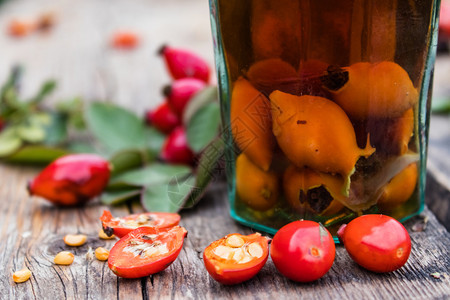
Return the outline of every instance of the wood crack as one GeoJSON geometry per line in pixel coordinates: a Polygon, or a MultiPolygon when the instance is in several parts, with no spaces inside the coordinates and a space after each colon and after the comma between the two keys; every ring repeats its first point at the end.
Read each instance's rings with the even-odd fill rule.
{"type": "Polygon", "coordinates": [[[67,299],[67,296],[65,284],[62,278],[59,273],[54,266],[53,268],[52,266],[53,271],[54,270],[58,277],[61,282],[64,295],[64,298],[67,299]]]}
{"type": "MultiPolygon", "coordinates": [[[[37,283],[35,284],[38,284],[38,280],[37,282],[34,272],[31,273],[33,280],[30,280],[31,289],[33,294],[33,296],[36,300],[37,298],[36,293],[34,288],[33,281],[37,283]]],[[[25,257],[25,259],[27,262],[27,267],[30,266],[31,266],[31,264],[28,258],[29,257],[25,257]]]]}
{"type": "Polygon", "coordinates": [[[147,281],[147,277],[143,278],[141,278],[141,285],[142,295],[142,299],[147,300],[149,299],[147,288],[147,284],[146,283],[147,281]]]}
{"type": "Polygon", "coordinates": [[[85,278],[86,294],[86,299],[89,299],[89,271],[88,273],[89,269],[89,260],[86,259],[85,262],[85,278]]]}
{"type": "Polygon", "coordinates": [[[117,300],[121,299],[119,297],[120,293],[119,282],[119,277],[116,278],[117,286],[116,292],[117,300]]]}
{"type": "Polygon", "coordinates": [[[154,285],[154,275],[150,275],[149,278],[150,278],[150,282],[152,286],[153,289],[154,285]]]}

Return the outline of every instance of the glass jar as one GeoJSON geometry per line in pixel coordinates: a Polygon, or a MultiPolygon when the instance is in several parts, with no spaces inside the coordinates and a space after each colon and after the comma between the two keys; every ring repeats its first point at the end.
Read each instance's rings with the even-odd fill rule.
{"type": "Polygon", "coordinates": [[[280,227],[294,220],[305,219],[321,222],[334,234],[340,225],[361,214],[384,213],[402,221],[420,212],[424,205],[425,172],[431,86],[437,38],[437,19],[440,1],[434,0],[210,0],[211,20],[218,77],[227,161],[226,166],[231,215],[237,221],[253,228],[274,234],[280,227]]]}

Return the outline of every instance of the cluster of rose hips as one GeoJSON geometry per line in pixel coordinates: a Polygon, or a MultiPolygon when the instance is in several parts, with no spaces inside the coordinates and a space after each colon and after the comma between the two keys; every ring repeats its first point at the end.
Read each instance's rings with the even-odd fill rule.
{"type": "MultiPolygon", "coordinates": [[[[210,69],[208,65],[203,59],[188,51],[164,46],[160,50],[173,81],[170,85],[164,88],[166,99],[160,106],[146,114],[146,122],[156,128],[167,136],[161,150],[160,157],[168,163],[193,165],[195,157],[187,142],[186,132],[182,122],[185,109],[192,97],[207,85],[210,75],[210,69]]],[[[41,173],[28,184],[28,189],[31,195],[38,195],[58,205],[77,205],[82,204],[100,194],[108,183],[111,169],[109,162],[99,156],[90,154],[73,154],[59,158],[46,167],[41,173]]]]}
{"type": "MultiPolygon", "coordinates": [[[[268,260],[269,252],[273,262],[278,271],[286,277],[296,282],[309,282],[317,280],[326,274],[333,265],[335,258],[335,243],[330,233],[320,224],[314,221],[303,220],[290,223],[281,228],[275,235],[272,240],[257,233],[246,236],[235,233],[218,240],[209,245],[204,252],[203,258],[205,266],[212,278],[223,284],[236,284],[250,279],[258,273],[268,260]]],[[[351,258],[362,267],[376,273],[392,272],[402,267],[408,259],[411,251],[411,241],[407,231],[401,223],[391,217],[384,215],[363,215],[353,220],[347,225],[343,225],[339,231],[338,236],[351,258]]]]}
{"type": "MultiPolygon", "coordinates": [[[[403,266],[408,259],[411,249],[411,240],[406,230],[396,219],[383,215],[363,215],[340,228],[338,235],[352,259],[364,268],[376,272],[391,272],[403,266]]],[[[335,257],[335,245],[331,235],[321,224],[311,221],[295,221],[281,228],[275,235],[270,246],[270,254],[277,269],[285,276],[294,281],[307,282],[317,280],[327,273],[333,264],[335,257]]],[[[57,204],[70,205],[79,204],[99,194],[107,184],[110,174],[109,163],[100,157],[90,154],[76,154],[59,158],[43,170],[28,186],[30,193],[39,195],[57,204]]],[[[203,258],[206,269],[214,279],[224,284],[236,284],[249,279],[256,275],[268,260],[270,239],[257,234],[246,236],[238,234],[231,234],[209,245],[205,250],[203,258]]],[[[121,258],[125,255],[122,250],[133,237],[128,235],[114,249],[110,267],[118,276],[134,278],[156,273],[162,270],[175,260],[181,249],[186,232],[182,227],[176,227],[174,237],[178,242],[174,249],[156,255],[158,259],[151,259],[139,272],[125,273],[120,269],[129,270],[129,262],[121,258]]],[[[158,217],[168,221],[170,216],[176,216],[174,226],[179,222],[179,215],[173,214],[153,213],[152,219],[134,221],[133,216],[126,218],[141,226],[156,226],[158,217]]],[[[109,215],[102,217],[104,229],[114,228],[114,234],[127,233],[120,226],[121,222],[109,215]]],[[[169,233],[153,228],[142,228],[138,232],[144,236],[160,236],[168,244],[173,237],[163,238],[169,233]]],[[[141,240],[138,244],[147,245],[148,241],[141,240]]],[[[141,265],[138,258],[134,263],[141,265]]]]}
{"type": "Polygon", "coordinates": [[[154,109],[147,112],[145,117],[148,124],[153,126],[163,133],[168,135],[161,151],[161,158],[170,163],[192,164],[194,159],[194,154],[187,142],[186,133],[183,122],[183,115],[188,104],[195,94],[204,89],[208,83],[210,76],[210,69],[206,61],[190,51],[163,46],[160,51],[169,72],[173,80],[170,84],[164,87],[163,92],[165,98],[164,102],[154,109]]]}

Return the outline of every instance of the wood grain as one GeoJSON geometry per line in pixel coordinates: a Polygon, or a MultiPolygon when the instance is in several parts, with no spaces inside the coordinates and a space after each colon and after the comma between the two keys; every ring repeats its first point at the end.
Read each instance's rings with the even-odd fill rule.
{"type": "MultiPolygon", "coordinates": [[[[251,233],[251,229],[238,225],[229,216],[224,183],[216,183],[197,206],[182,212],[182,224],[189,232],[182,251],[178,259],[165,271],[146,278],[132,280],[117,278],[109,269],[106,263],[95,260],[86,260],[85,255],[89,247],[95,248],[99,246],[112,247],[114,241],[105,241],[98,239],[97,234],[100,227],[99,217],[104,207],[97,200],[82,208],[57,208],[38,198],[28,196],[24,188],[27,180],[35,174],[35,170],[0,165],[0,174],[6,174],[0,184],[0,216],[3,221],[1,225],[0,263],[1,269],[0,286],[6,299],[198,299],[248,298],[253,299],[271,299],[290,296],[312,299],[422,299],[450,297],[449,257],[450,235],[427,208],[423,214],[428,220],[428,226],[422,233],[410,230],[414,224],[421,221],[421,217],[414,218],[405,224],[410,232],[413,244],[413,251],[406,266],[390,274],[375,274],[364,270],[351,261],[343,247],[337,246],[336,261],[328,274],[316,282],[309,284],[300,284],[289,281],[278,273],[270,259],[259,274],[252,280],[232,287],[220,285],[210,278],[203,266],[202,251],[210,242],[232,232],[251,233]],[[80,247],[67,247],[62,239],[65,234],[77,232],[88,234],[88,242],[80,247]],[[72,266],[57,266],[53,264],[53,255],[62,250],[72,250],[76,257],[72,266]],[[16,284],[12,281],[11,272],[26,266],[34,273],[27,283],[16,284]],[[442,273],[440,279],[433,278],[430,274],[436,272],[442,273]]],[[[122,215],[142,210],[138,204],[113,208],[113,214],[122,215]]]]}

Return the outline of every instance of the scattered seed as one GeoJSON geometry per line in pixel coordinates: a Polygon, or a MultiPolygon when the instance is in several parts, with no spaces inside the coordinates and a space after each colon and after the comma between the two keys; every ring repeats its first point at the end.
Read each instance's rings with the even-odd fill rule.
{"type": "Polygon", "coordinates": [[[69,234],[64,237],[64,241],[66,245],[71,246],[81,246],[86,243],[87,237],[87,236],[83,234],[78,234],[72,235],[74,234],[69,234]]]}
{"type": "Polygon", "coordinates": [[[13,278],[14,282],[19,283],[21,283],[26,281],[29,279],[31,275],[31,271],[27,268],[26,267],[22,269],[13,273],[13,278]]]}
{"type": "Polygon", "coordinates": [[[95,251],[95,256],[98,260],[103,261],[109,260],[108,259],[109,255],[109,251],[106,249],[102,247],[97,247],[95,251]]]}
{"type": "Polygon", "coordinates": [[[69,265],[73,263],[74,259],[74,254],[68,251],[62,251],[57,254],[54,259],[54,263],[58,265],[69,265]]]}
{"type": "Polygon", "coordinates": [[[248,245],[247,250],[249,254],[253,257],[258,258],[262,257],[263,253],[263,250],[259,243],[255,242],[248,245]]]}
{"type": "Polygon", "coordinates": [[[244,244],[245,243],[243,239],[240,237],[236,235],[230,235],[226,240],[226,244],[231,247],[236,248],[242,247],[244,244]]]}
{"type": "Polygon", "coordinates": [[[105,233],[105,231],[101,228],[98,233],[98,237],[101,239],[107,240],[112,239],[116,238],[115,237],[115,235],[113,234],[109,236],[109,235],[105,233]]]}

